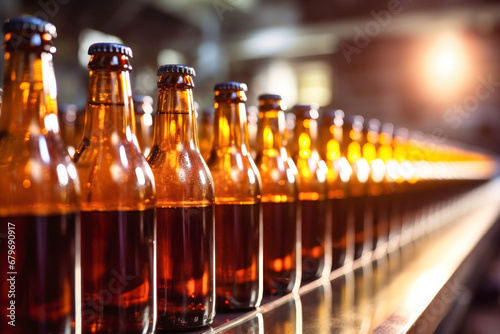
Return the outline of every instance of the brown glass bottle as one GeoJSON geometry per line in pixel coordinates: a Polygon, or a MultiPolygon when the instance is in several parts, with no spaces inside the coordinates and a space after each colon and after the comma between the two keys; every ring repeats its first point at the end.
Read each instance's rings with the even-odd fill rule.
{"type": "Polygon", "coordinates": [[[346,119],[343,128],[344,138],[348,139],[344,142],[347,148],[347,159],[351,166],[353,174],[349,180],[347,190],[348,188],[349,217],[353,220],[354,228],[354,259],[360,258],[364,254],[372,249],[372,228],[371,213],[367,208],[369,209],[366,193],[366,184],[370,175],[370,167],[367,161],[362,156],[362,137],[364,119],[360,116],[351,116],[346,119]]]}
{"type": "Polygon", "coordinates": [[[212,137],[214,125],[214,108],[209,108],[203,110],[198,118],[199,118],[199,146],[201,154],[205,161],[207,161],[210,155],[211,149],[212,137]]]}
{"type": "Polygon", "coordinates": [[[321,159],[317,148],[318,126],[317,119],[319,114],[316,108],[310,105],[297,105],[293,109],[296,118],[292,143],[291,144],[291,154],[298,169],[299,192],[298,197],[300,205],[302,233],[301,237],[302,243],[302,284],[327,276],[331,272],[331,218],[326,214],[332,214],[328,210],[326,177],[327,171],[326,164],[321,159]]]}
{"type": "Polygon", "coordinates": [[[57,113],[57,101],[56,84],[52,61],[55,50],[53,40],[56,36],[56,29],[52,24],[33,17],[23,17],[9,20],[4,25],[5,38],[4,43],[5,55],[3,103],[0,118],[0,251],[0,332],[4,334],[17,333],[75,333],[78,329],[76,313],[75,266],[78,256],[76,236],[79,231],[79,184],[76,171],[60,135],[57,113]]]}
{"type": "Polygon", "coordinates": [[[214,213],[214,191],[212,177],[201,155],[197,145],[197,136],[193,102],[193,84],[194,68],[182,65],[164,65],[158,68],[159,80],[158,84],[159,94],[155,125],[154,142],[148,160],[155,176],[157,189],[157,234],[158,238],[157,247],[158,264],[157,268],[158,330],[176,331],[189,330],[211,325],[215,312],[214,213]]]}
{"type": "Polygon", "coordinates": [[[132,68],[130,64],[131,49],[123,45],[108,43],[98,43],[90,46],[89,79],[84,136],[73,158],[83,184],[82,193],[82,230],[81,239],[82,257],[81,261],[82,281],[82,333],[153,333],[155,325],[155,279],[155,219],[154,215],[155,185],[151,170],[140,150],[134,133],[135,123],[129,73],[132,68]]]}
{"type": "Polygon", "coordinates": [[[133,98],[135,117],[136,123],[136,136],[140,147],[143,154],[147,157],[151,148],[153,139],[153,133],[154,129],[153,124],[153,101],[152,97],[148,96],[140,95],[135,95],[131,98],[133,98]]]}
{"type": "Polygon", "coordinates": [[[216,286],[217,294],[216,308],[223,310],[233,310],[254,308],[260,304],[263,292],[263,264],[260,175],[249,151],[245,104],[247,88],[245,84],[234,82],[223,82],[215,85],[215,107],[213,144],[207,164],[214,180],[215,200],[216,256],[216,286]]]}
{"type": "Polygon", "coordinates": [[[387,199],[383,198],[384,191],[385,167],[383,160],[379,158],[380,149],[379,136],[381,124],[379,120],[375,119],[369,119],[364,122],[361,141],[362,145],[362,156],[369,166],[369,176],[365,185],[365,194],[366,202],[364,210],[367,223],[372,231],[372,240],[370,243],[371,247],[368,251],[374,250],[378,248],[382,251],[385,247],[387,242],[388,220],[388,214],[387,199]]]}
{"type": "Polygon", "coordinates": [[[282,143],[284,128],[284,103],[279,95],[266,94],[259,97],[259,125],[257,139],[257,155],[255,161],[260,173],[262,182],[262,197],[264,236],[264,291],[269,294],[283,295],[293,291],[297,291],[301,281],[301,229],[297,204],[298,190],[295,172],[296,168],[282,143]]]}
{"type": "Polygon", "coordinates": [[[348,209],[349,205],[347,196],[348,192],[347,186],[352,174],[352,169],[347,159],[347,145],[348,139],[344,137],[343,129],[344,121],[344,112],[341,110],[332,110],[324,112],[320,120],[320,150],[322,157],[326,163],[328,169],[327,178],[327,183],[328,189],[327,193],[332,227],[332,271],[341,267],[346,263],[353,260],[354,244],[354,228],[353,223],[348,214],[348,209]]]}

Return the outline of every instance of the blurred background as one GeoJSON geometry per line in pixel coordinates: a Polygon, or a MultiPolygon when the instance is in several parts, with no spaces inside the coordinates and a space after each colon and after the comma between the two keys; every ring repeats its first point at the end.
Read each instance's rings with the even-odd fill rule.
{"type": "Polygon", "coordinates": [[[182,63],[196,67],[195,99],[203,110],[212,106],[213,86],[218,81],[232,80],[246,82],[249,87],[248,107],[256,104],[258,95],[265,92],[282,94],[287,105],[316,102],[323,108],[341,108],[348,114],[358,114],[433,134],[436,141],[457,140],[500,152],[500,119],[497,115],[500,105],[500,2],[492,0],[371,0],[131,0],[127,1],[109,0],[38,0],[32,1],[0,0],[0,19],[22,15],[33,15],[52,22],[58,29],[55,64],[60,104],[75,104],[79,110],[84,108],[87,88],[87,48],[93,42],[111,41],[124,43],[133,49],[133,93],[149,95],[156,99],[156,67],[168,63],[182,63]]]}

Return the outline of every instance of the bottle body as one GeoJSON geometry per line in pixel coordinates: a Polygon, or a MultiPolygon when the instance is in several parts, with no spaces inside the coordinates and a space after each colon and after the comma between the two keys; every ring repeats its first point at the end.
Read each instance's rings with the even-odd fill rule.
{"type": "Polygon", "coordinates": [[[363,156],[362,149],[362,135],[364,119],[360,116],[355,116],[346,120],[343,128],[347,151],[347,159],[350,164],[353,173],[348,182],[348,201],[349,219],[352,219],[354,228],[354,260],[359,258],[372,249],[372,234],[373,218],[372,205],[367,194],[367,182],[370,176],[370,165],[363,156]]]}
{"type": "Polygon", "coordinates": [[[26,17],[13,19],[4,25],[5,37],[5,63],[2,111],[0,115],[0,190],[0,250],[3,255],[0,259],[0,300],[2,320],[0,324],[0,333],[74,333],[76,329],[76,279],[75,268],[79,255],[76,239],[79,229],[79,184],[75,169],[60,135],[58,123],[55,79],[52,62],[52,40],[55,36],[55,27],[39,19],[26,17]],[[38,26],[35,31],[21,30],[25,24],[38,26]],[[40,44],[30,44],[24,39],[31,38],[42,40],[40,44]]]}
{"type": "Polygon", "coordinates": [[[324,113],[320,121],[320,128],[321,138],[320,151],[328,169],[326,177],[328,207],[330,212],[332,231],[331,237],[332,247],[332,271],[341,267],[346,263],[353,260],[354,248],[354,229],[352,217],[349,215],[348,188],[349,181],[352,176],[352,169],[347,159],[347,139],[344,138],[343,128],[344,124],[344,113],[340,110],[332,110],[324,113]]]}
{"type": "Polygon", "coordinates": [[[215,199],[216,253],[216,271],[217,309],[224,310],[240,310],[254,308],[260,305],[263,293],[263,261],[260,175],[250,154],[248,146],[248,132],[245,105],[246,98],[245,93],[247,85],[234,82],[227,82],[215,85],[214,142],[207,163],[214,181],[215,199]]]}
{"type": "Polygon", "coordinates": [[[327,169],[325,163],[321,159],[316,145],[318,128],[317,124],[318,112],[312,105],[294,106],[294,112],[296,120],[291,148],[298,172],[299,190],[298,197],[300,205],[300,217],[302,229],[302,284],[327,276],[331,270],[331,220],[326,195],[326,179],[327,169]]]}
{"type": "Polygon", "coordinates": [[[148,160],[156,180],[157,192],[157,222],[158,262],[157,266],[158,330],[176,331],[183,330],[192,330],[210,325],[215,315],[215,298],[214,193],[212,177],[197,147],[196,130],[192,92],[194,71],[191,67],[176,65],[166,65],[159,68],[159,92],[158,107],[155,122],[154,142],[148,160]]]}
{"type": "Polygon", "coordinates": [[[73,158],[84,186],[82,190],[82,232],[81,236],[82,254],[82,332],[87,333],[153,333],[155,326],[155,217],[154,213],[155,185],[151,170],[140,150],[134,132],[135,124],[129,80],[130,64],[126,47],[114,44],[101,43],[92,45],[89,49],[91,56],[89,66],[90,70],[84,136],[73,158]],[[117,65],[113,60],[118,55],[120,61],[117,65]]]}
{"type": "Polygon", "coordinates": [[[301,266],[301,226],[298,218],[300,214],[297,201],[298,191],[295,174],[296,170],[294,163],[288,156],[285,148],[282,144],[282,139],[284,128],[284,115],[280,105],[281,99],[261,95],[260,100],[259,126],[257,141],[257,156],[255,161],[260,173],[262,181],[262,199],[264,235],[264,291],[269,294],[283,295],[297,290],[300,284],[302,271],[301,266]]]}

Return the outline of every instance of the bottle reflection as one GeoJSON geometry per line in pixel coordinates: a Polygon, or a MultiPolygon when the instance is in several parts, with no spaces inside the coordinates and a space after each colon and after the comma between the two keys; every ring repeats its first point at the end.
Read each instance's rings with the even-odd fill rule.
{"type": "Polygon", "coordinates": [[[264,322],[262,313],[257,313],[256,315],[247,320],[240,323],[236,326],[229,328],[221,333],[228,334],[261,334],[265,333],[264,328],[264,322]]]}
{"type": "Polygon", "coordinates": [[[332,287],[329,281],[326,283],[307,293],[301,296],[301,301],[303,306],[302,311],[302,318],[306,320],[303,326],[304,333],[326,334],[330,332],[332,312],[332,287]]]}
{"type": "Polygon", "coordinates": [[[385,288],[388,282],[388,261],[386,256],[383,256],[372,262],[373,270],[373,312],[372,325],[370,331],[371,332],[385,320],[388,314],[387,293],[385,288]]]}
{"type": "Polygon", "coordinates": [[[263,314],[263,316],[265,327],[265,333],[273,334],[278,333],[284,333],[299,334],[303,333],[302,322],[302,304],[300,298],[297,294],[294,294],[292,299],[288,300],[283,304],[274,308],[263,314]]]}
{"type": "Polygon", "coordinates": [[[360,333],[369,333],[373,318],[372,309],[372,301],[371,299],[373,295],[373,272],[371,263],[367,263],[354,271],[355,280],[354,295],[354,299],[355,311],[357,316],[353,327],[360,333]]]}
{"type": "Polygon", "coordinates": [[[346,333],[344,334],[356,333],[353,326],[355,322],[354,297],[354,292],[355,280],[353,272],[349,271],[344,275],[337,278],[331,281],[331,286],[332,304],[331,308],[330,331],[332,333],[346,333]]]}

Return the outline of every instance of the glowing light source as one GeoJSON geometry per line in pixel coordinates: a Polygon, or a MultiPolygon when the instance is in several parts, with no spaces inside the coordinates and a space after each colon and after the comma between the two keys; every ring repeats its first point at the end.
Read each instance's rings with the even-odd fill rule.
{"type": "Polygon", "coordinates": [[[424,75],[423,82],[426,88],[426,92],[444,98],[458,94],[466,83],[470,73],[470,61],[465,43],[461,36],[450,34],[444,34],[437,37],[430,45],[424,58],[424,67],[422,72],[424,75]]]}

